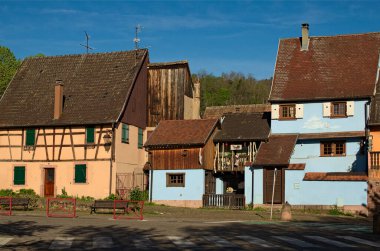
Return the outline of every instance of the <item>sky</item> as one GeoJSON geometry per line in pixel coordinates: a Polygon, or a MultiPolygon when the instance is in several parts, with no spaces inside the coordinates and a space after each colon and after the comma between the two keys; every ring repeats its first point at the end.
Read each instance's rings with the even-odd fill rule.
{"type": "Polygon", "coordinates": [[[270,78],[273,74],[279,39],[301,36],[301,23],[310,23],[310,36],[324,36],[373,32],[380,32],[380,0],[352,1],[279,1],[230,1],[226,0],[160,1],[61,1],[57,0],[45,1],[10,1],[0,0],[0,46],[9,47],[18,59],[41,53],[48,56],[86,53],[86,49],[79,44],[86,44],[85,31],[90,35],[89,45],[94,48],[89,53],[97,53],[130,50],[134,49],[135,26],[142,25],[141,32],[137,33],[140,40],[139,48],[149,48],[150,62],[166,62],[188,60],[192,74],[204,71],[216,75],[232,71],[251,74],[257,79],[270,78]]]}

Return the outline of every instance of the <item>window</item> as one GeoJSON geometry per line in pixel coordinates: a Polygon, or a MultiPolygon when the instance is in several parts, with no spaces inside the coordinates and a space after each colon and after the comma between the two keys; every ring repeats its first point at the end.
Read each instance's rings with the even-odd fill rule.
{"type": "Polygon", "coordinates": [[[25,166],[17,166],[15,167],[14,168],[14,185],[25,185],[25,166]]]}
{"type": "Polygon", "coordinates": [[[75,183],[86,183],[87,179],[86,178],[86,165],[84,164],[78,164],[80,165],[75,165],[75,183]]]}
{"type": "Polygon", "coordinates": [[[95,127],[87,127],[86,130],[86,144],[94,144],[95,142],[95,127]]]}
{"type": "Polygon", "coordinates": [[[26,132],[26,146],[34,146],[35,144],[35,129],[27,129],[26,132]]]}
{"type": "Polygon", "coordinates": [[[346,149],[345,145],[346,145],[344,141],[339,141],[335,142],[331,141],[329,142],[321,142],[321,156],[344,156],[346,153],[346,149]]]}
{"type": "Polygon", "coordinates": [[[169,187],[185,187],[185,173],[167,173],[166,178],[166,186],[169,187]]]}
{"type": "Polygon", "coordinates": [[[331,105],[331,117],[346,117],[347,115],[346,110],[346,106],[347,106],[346,102],[332,102],[331,105]]]}
{"type": "Polygon", "coordinates": [[[122,143],[129,143],[129,125],[126,124],[122,124],[122,143]]]}
{"type": "Polygon", "coordinates": [[[296,117],[296,106],[294,105],[280,105],[280,114],[279,118],[282,119],[295,119],[296,117]]]}
{"type": "Polygon", "coordinates": [[[143,129],[139,128],[138,129],[138,147],[139,149],[143,148],[143,129]]]}

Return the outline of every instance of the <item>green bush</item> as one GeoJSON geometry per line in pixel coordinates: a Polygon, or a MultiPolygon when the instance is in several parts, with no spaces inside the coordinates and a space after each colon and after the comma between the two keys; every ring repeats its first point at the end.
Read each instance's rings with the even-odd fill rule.
{"type": "Polygon", "coordinates": [[[0,192],[0,197],[4,197],[13,196],[17,194],[11,189],[1,189],[0,192]]]}
{"type": "Polygon", "coordinates": [[[341,209],[336,206],[333,206],[328,212],[329,215],[340,216],[354,216],[350,213],[347,213],[345,212],[341,209]]]}
{"type": "Polygon", "coordinates": [[[20,198],[29,198],[29,207],[32,208],[38,207],[38,204],[40,196],[37,195],[33,189],[20,189],[20,190],[15,192],[11,189],[4,189],[0,190],[0,197],[3,196],[8,196],[20,198]]]}
{"type": "Polygon", "coordinates": [[[91,202],[95,200],[95,198],[90,196],[84,196],[78,197],[77,195],[76,199],[79,201],[86,202],[91,202]]]}
{"type": "Polygon", "coordinates": [[[65,188],[64,186],[61,190],[61,194],[56,196],[58,198],[73,198],[73,196],[69,196],[65,189],[65,188]]]}
{"type": "Polygon", "coordinates": [[[136,187],[131,190],[129,195],[129,199],[133,201],[144,201],[148,199],[148,193],[147,191],[143,191],[138,187],[136,187]]]}
{"type": "Polygon", "coordinates": [[[117,196],[116,195],[112,193],[113,194],[111,194],[107,197],[103,199],[105,200],[116,200],[117,198],[117,196]]]}

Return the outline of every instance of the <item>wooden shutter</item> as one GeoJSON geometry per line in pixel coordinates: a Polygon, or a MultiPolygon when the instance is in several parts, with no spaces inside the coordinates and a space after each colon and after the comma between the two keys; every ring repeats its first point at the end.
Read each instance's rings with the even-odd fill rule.
{"type": "Polygon", "coordinates": [[[303,112],[304,105],[302,104],[296,104],[296,108],[295,117],[298,118],[303,118],[304,114],[304,110],[303,112]]]}
{"type": "Polygon", "coordinates": [[[26,132],[26,146],[34,146],[35,144],[35,129],[27,129],[26,132]]]}
{"type": "Polygon", "coordinates": [[[122,142],[127,143],[129,142],[129,125],[126,124],[122,124],[122,142]]]}
{"type": "Polygon", "coordinates": [[[354,116],[354,101],[347,101],[346,112],[347,116],[354,116]]]}
{"type": "Polygon", "coordinates": [[[25,185],[25,167],[23,166],[18,166],[14,167],[14,185],[25,185]]]}
{"type": "Polygon", "coordinates": [[[87,127],[86,130],[86,142],[87,144],[91,144],[95,142],[95,128],[93,127],[87,127]]]}
{"type": "Polygon", "coordinates": [[[323,104],[323,117],[330,117],[331,115],[331,104],[330,102],[326,102],[324,103],[323,104]]]}
{"type": "Polygon", "coordinates": [[[272,103],[271,108],[271,113],[272,119],[279,119],[279,105],[273,105],[272,103]]]}
{"type": "Polygon", "coordinates": [[[138,129],[138,148],[140,148],[140,150],[143,146],[143,129],[139,128],[138,129]]]}
{"type": "Polygon", "coordinates": [[[79,165],[75,165],[75,183],[86,183],[86,166],[85,164],[81,164],[79,165]]]}

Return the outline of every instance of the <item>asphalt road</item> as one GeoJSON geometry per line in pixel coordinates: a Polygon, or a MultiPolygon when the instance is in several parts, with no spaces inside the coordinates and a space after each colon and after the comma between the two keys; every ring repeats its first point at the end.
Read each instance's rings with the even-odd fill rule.
{"type": "Polygon", "coordinates": [[[319,221],[309,222],[304,221],[294,222],[274,222],[251,220],[225,220],[209,218],[205,219],[173,217],[146,217],[143,221],[137,220],[112,220],[112,214],[89,215],[85,214],[75,218],[48,218],[42,214],[39,215],[28,215],[0,216],[0,250],[264,250],[380,250],[380,236],[372,235],[371,224],[356,223],[352,219],[348,223],[319,221]]]}

